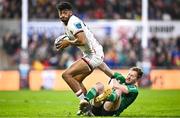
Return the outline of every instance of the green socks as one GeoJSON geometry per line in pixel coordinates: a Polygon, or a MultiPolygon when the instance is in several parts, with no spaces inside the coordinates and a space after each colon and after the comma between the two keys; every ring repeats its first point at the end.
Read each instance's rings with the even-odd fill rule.
{"type": "MultiPolygon", "coordinates": [[[[96,88],[91,88],[87,93],[85,99],[89,101],[93,99],[95,96],[96,98],[97,92],[95,89],[96,88]]],[[[106,99],[112,102],[116,101],[117,95],[115,92],[114,90],[109,97],[106,99]]]]}
{"type": "Polygon", "coordinates": [[[96,88],[91,88],[87,93],[85,99],[89,101],[95,97],[97,93],[95,89],[96,88]]]}
{"type": "Polygon", "coordinates": [[[109,97],[106,99],[112,102],[114,102],[116,100],[117,96],[117,94],[115,92],[114,90],[109,97]]]}

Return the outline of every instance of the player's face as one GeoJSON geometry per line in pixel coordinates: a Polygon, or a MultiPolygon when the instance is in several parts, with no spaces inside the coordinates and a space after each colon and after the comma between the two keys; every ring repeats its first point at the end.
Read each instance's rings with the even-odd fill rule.
{"type": "Polygon", "coordinates": [[[126,83],[130,84],[134,84],[136,82],[138,77],[138,73],[136,71],[130,70],[126,78],[126,83]]]}
{"type": "Polygon", "coordinates": [[[59,12],[59,17],[62,22],[67,23],[69,19],[72,14],[72,11],[70,10],[64,9],[66,10],[59,11],[58,14],[59,12]]]}

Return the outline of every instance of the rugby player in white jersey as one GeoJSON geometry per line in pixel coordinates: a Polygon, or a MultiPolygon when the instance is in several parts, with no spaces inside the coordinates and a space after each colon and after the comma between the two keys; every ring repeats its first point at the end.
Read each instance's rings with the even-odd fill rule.
{"type": "Polygon", "coordinates": [[[65,71],[62,75],[62,77],[69,86],[80,100],[84,102],[86,102],[87,101],[83,101],[85,97],[86,89],[83,84],[82,82],[95,68],[99,68],[101,70],[107,75],[110,77],[113,77],[113,73],[109,67],[103,62],[104,55],[102,46],[101,46],[92,33],[83,22],[83,21],[74,15],[73,16],[73,12],[71,4],[67,2],[62,2],[56,5],[56,7],[57,7],[60,20],[64,23],[65,29],[65,34],[71,39],[69,40],[64,40],[60,42],[62,43],[56,43],[55,45],[57,50],[60,50],[65,48],[71,45],[77,46],[82,52],[83,53],[83,57],[75,62],[67,69],[65,71]]]}

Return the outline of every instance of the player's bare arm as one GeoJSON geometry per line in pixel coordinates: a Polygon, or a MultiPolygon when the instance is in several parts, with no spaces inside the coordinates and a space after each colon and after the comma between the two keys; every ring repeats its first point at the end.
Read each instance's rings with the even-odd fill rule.
{"type": "Polygon", "coordinates": [[[75,35],[75,41],[70,41],[70,44],[73,45],[80,46],[84,46],[87,42],[85,33],[82,31],[81,31],[76,34],[75,35]]]}

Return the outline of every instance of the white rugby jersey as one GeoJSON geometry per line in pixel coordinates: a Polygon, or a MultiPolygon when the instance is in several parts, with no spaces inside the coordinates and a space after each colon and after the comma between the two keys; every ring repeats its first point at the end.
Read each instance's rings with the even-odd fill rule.
{"type": "Polygon", "coordinates": [[[87,41],[87,42],[88,43],[83,46],[77,46],[83,53],[85,55],[93,54],[102,55],[104,56],[102,47],[99,43],[95,38],[93,34],[87,27],[83,22],[82,20],[81,20],[77,17],[73,15],[72,15],[69,20],[67,26],[65,26],[65,30],[66,36],[67,34],[70,39],[71,40],[75,40],[75,37],[74,36],[78,33],[82,31],[85,33],[87,41]]]}

